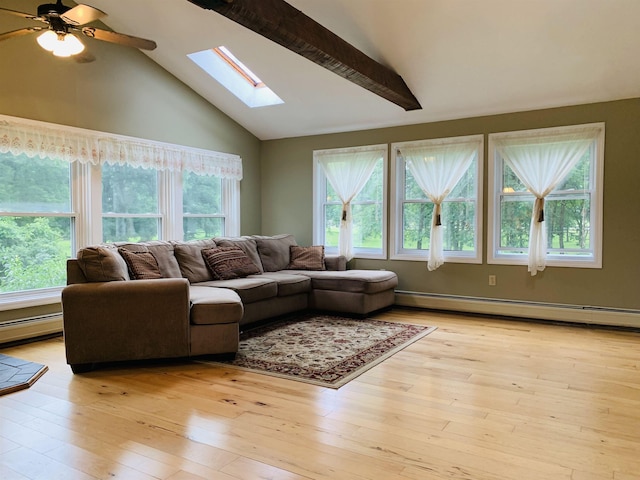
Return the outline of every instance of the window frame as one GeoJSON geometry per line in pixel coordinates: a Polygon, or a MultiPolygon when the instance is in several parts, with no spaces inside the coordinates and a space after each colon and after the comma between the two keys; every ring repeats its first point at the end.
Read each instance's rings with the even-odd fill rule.
{"type": "MultiPolygon", "coordinates": [[[[352,151],[365,151],[379,149],[382,153],[382,198],[381,202],[382,214],[381,237],[382,245],[380,249],[370,249],[353,246],[354,258],[369,259],[387,259],[388,251],[388,178],[388,144],[378,144],[355,147],[347,147],[352,151]]],[[[314,150],[313,167],[313,231],[312,236],[314,245],[324,245],[326,254],[338,255],[338,247],[329,247],[325,245],[324,209],[328,203],[325,201],[327,180],[315,152],[330,152],[334,150],[345,150],[342,148],[333,149],[314,150]]],[[[371,202],[351,202],[353,212],[353,205],[364,204],[375,204],[371,202]]]]}
{"type": "MultiPolygon", "coordinates": [[[[487,246],[487,263],[505,265],[528,265],[528,247],[524,253],[498,253],[501,235],[501,193],[503,165],[504,161],[500,157],[494,144],[497,138],[522,137],[539,135],[545,132],[569,133],[575,130],[587,127],[596,127],[600,130],[592,149],[591,179],[590,228],[590,238],[593,254],[589,256],[563,256],[547,252],[546,267],[592,268],[602,269],[602,258],[604,175],[605,122],[596,123],[493,133],[488,135],[488,173],[487,246]]],[[[531,222],[529,216],[527,223],[531,222]]]]}
{"type": "MultiPolygon", "coordinates": [[[[445,262],[456,263],[481,264],[483,257],[483,195],[484,149],[485,143],[483,134],[471,135],[420,140],[416,141],[396,142],[391,144],[391,223],[393,230],[390,241],[391,245],[391,260],[427,261],[429,256],[429,250],[403,249],[404,226],[403,207],[405,200],[406,187],[405,162],[396,154],[403,145],[418,145],[422,143],[426,145],[436,142],[457,143],[462,143],[474,140],[480,140],[476,162],[476,189],[475,250],[467,254],[457,251],[444,251],[445,262]]],[[[431,201],[425,203],[433,205],[431,201]]]]}

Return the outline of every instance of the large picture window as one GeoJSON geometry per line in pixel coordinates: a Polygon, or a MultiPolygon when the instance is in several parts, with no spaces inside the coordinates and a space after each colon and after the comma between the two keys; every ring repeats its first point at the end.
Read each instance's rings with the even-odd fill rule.
{"type": "Polygon", "coordinates": [[[0,115],[0,309],[17,305],[21,307],[49,303],[59,299],[59,292],[66,282],[66,260],[74,256],[78,249],[91,244],[119,241],[135,242],[159,239],[187,239],[208,238],[219,235],[239,235],[239,202],[242,165],[238,156],[39,122],[0,115]]]}
{"type": "Polygon", "coordinates": [[[325,252],[335,254],[340,253],[350,259],[350,255],[341,249],[349,249],[347,240],[351,242],[351,256],[361,258],[386,258],[386,211],[387,145],[375,145],[371,146],[314,151],[314,244],[325,245],[325,252]],[[345,222],[351,218],[350,230],[345,229],[345,222]],[[349,239],[340,238],[349,234],[349,239]]]}
{"type": "Polygon", "coordinates": [[[585,125],[489,135],[489,193],[489,219],[490,225],[488,263],[529,265],[529,270],[533,276],[548,265],[597,268],[601,267],[602,195],[602,183],[604,160],[604,124],[585,125]]]}
{"type": "Polygon", "coordinates": [[[393,259],[428,261],[432,270],[446,262],[482,263],[481,243],[482,209],[482,173],[483,135],[397,143],[392,144],[392,223],[395,229],[392,237],[393,259]],[[432,249],[439,244],[440,254],[436,256],[432,249]],[[433,235],[440,235],[436,240],[433,235]]]}

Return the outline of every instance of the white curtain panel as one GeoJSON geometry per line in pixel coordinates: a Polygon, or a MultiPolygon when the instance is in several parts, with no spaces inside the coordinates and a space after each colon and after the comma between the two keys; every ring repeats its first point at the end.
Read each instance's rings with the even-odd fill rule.
{"type": "Polygon", "coordinates": [[[576,165],[599,134],[600,129],[593,127],[584,127],[567,133],[557,132],[546,132],[532,138],[504,137],[495,139],[495,147],[506,163],[532,194],[536,197],[531,218],[528,259],[528,270],[532,276],[545,269],[547,254],[547,230],[544,220],[544,198],[562,182],[576,165]]]}
{"type": "Polygon", "coordinates": [[[237,155],[224,153],[118,135],[8,116],[0,115],[0,152],[16,155],[24,154],[30,157],[49,158],[71,162],[90,163],[95,165],[104,163],[129,165],[137,167],[176,171],[191,171],[201,175],[212,175],[237,180],[242,180],[242,159],[237,155]]]}
{"type": "Polygon", "coordinates": [[[369,150],[357,149],[350,149],[316,152],[315,155],[329,182],[342,202],[342,213],[339,234],[339,254],[345,256],[348,262],[353,258],[353,222],[351,212],[351,201],[360,192],[371,176],[377,162],[384,156],[385,151],[378,148],[369,150]]]}
{"type": "Polygon", "coordinates": [[[481,142],[480,139],[457,143],[430,143],[402,146],[397,149],[405,162],[419,187],[434,204],[430,236],[430,246],[427,267],[430,272],[445,264],[443,248],[443,232],[441,223],[441,207],[442,203],[463,176],[477,155],[481,142]]]}

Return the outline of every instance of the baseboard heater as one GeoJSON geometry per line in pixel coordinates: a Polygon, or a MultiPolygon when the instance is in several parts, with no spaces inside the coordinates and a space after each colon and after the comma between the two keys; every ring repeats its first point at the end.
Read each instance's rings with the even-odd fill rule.
{"type": "Polygon", "coordinates": [[[395,291],[395,305],[421,308],[513,317],[518,317],[544,320],[601,325],[640,328],[640,310],[605,307],[542,303],[512,300],[424,293],[407,291],[395,291]]]}
{"type": "Polygon", "coordinates": [[[8,343],[43,336],[56,334],[62,332],[63,328],[62,313],[56,313],[52,314],[8,321],[4,322],[0,322],[0,344],[8,343]]]}

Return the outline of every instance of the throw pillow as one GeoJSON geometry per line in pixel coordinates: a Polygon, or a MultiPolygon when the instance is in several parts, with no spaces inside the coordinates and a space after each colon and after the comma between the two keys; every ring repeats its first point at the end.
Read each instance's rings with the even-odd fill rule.
{"type": "Polygon", "coordinates": [[[290,262],[286,269],[305,270],[325,270],[324,255],[324,246],[312,246],[308,247],[290,246],[290,262]]]}
{"type": "Polygon", "coordinates": [[[123,248],[129,251],[138,252],[148,252],[152,253],[156,260],[163,278],[182,278],[181,271],[177,260],[174,254],[174,245],[168,241],[149,241],[147,242],[118,244],[118,248],[123,248]]]}
{"type": "Polygon", "coordinates": [[[255,239],[246,236],[244,237],[215,237],[214,240],[218,247],[238,247],[244,251],[262,273],[263,269],[262,263],[257,249],[257,245],[255,239]]]}
{"type": "Polygon", "coordinates": [[[156,279],[163,278],[159,268],[157,260],[151,252],[137,251],[131,251],[124,248],[119,248],[118,251],[127,264],[130,276],[133,280],[152,279],[156,279]]]}
{"type": "Polygon", "coordinates": [[[260,274],[260,271],[243,250],[238,247],[220,247],[216,248],[202,249],[202,256],[206,264],[214,277],[220,280],[224,280],[242,278],[252,274],[260,274]]]}

